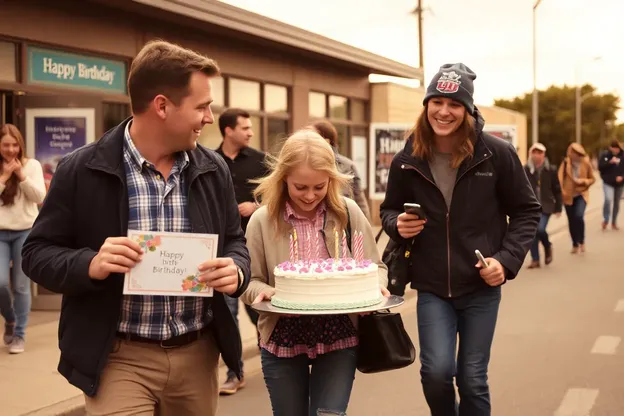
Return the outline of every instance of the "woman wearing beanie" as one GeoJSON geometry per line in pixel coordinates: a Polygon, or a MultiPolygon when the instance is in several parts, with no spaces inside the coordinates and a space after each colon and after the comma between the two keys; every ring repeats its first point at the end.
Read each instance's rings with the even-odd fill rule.
{"type": "Polygon", "coordinates": [[[505,141],[483,132],[484,121],[473,101],[475,73],[462,63],[443,65],[428,86],[424,101],[424,108],[411,132],[403,150],[395,156],[391,166],[385,200],[381,206],[383,228],[394,241],[412,242],[411,287],[418,290],[417,316],[419,333],[422,386],[432,416],[483,416],[491,414],[491,408],[487,372],[503,283],[516,277],[536,233],[541,209],[513,146],[505,141]],[[404,213],[404,203],[416,203],[422,207],[426,218],[404,213]],[[477,260],[474,250],[479,250],[485,258],[487,265],[477,260]],[[460,400],[458,405],[453,382],[458,386],[460,400]]]}
{"type": "Polygon", "coordinates": [[[572,242],[572,254],[576,254],[579,252],[585,252],[585,225],[584,218],[586,206],[589,202],[589,188],[595,183],[595,179],[590,161],[585,150],[581,144],[577,143],[571,143],[567,150],[567,155],[559,168],[558,175],[562,190],[562,198],[569,224],[569,230],[572,242]]]}
{"type": "Polygon", "coordinates": [[[25,330],[31,305],[30,280],[22,270],[22,247],[38,213],[37,205],[43,202],[45,190],[42,168],[36,159],[26,159],[24,141],[18,129],[10,123],[0,127],[0,312],[5,320],[4,343],[9,346],[9,352],[15,354],[23,352],[25,344],[25,330]],[[13,291],[13,301],[9,287],[9,280],[13,291]]]}

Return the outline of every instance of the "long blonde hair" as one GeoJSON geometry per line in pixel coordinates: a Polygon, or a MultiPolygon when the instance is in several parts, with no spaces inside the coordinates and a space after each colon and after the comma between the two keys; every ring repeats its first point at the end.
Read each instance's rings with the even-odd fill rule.
{"type": "MultiPolygon", "coordinates": [[[[434,154],[435,140],[435,135],[433,129],[428,120],[428,105],[425,105],[415,124],[411,130],[407,133],[406,138],[414,135],[412,156],[431,162],[434,154]]],[[[451,164],[454,169],[457,169],[463,161],[472,157],[474,152],[474,143],[476,143],[477,137],[475,131],[475,125],[474,118],[466,111],[462,123],[458,128],[457,132],[462,134],[465,138],[454,150],[452,156],[451,164]]]]}
{"type": "Polygon", "coordinates": [[[312,169],[326,173],[329,177],[327,193],[325,199],[328,211],[332,212],[337,218],[342,229],[346,227],[348,218],[346,208],[341,191],[353,177],[341,173],[337,170],[335,155],[330,145],[317,133],[310,129],[303,129],[292,134],[285,142],[277,157],[268,157],[268,163],[271,173],[266,177],[252,181],[259,184],[253,195],[267,207],[269,219],[273,224],[278,233],[286,229],[282,217],[285,205],[289,198],[286,181],[286,177],[297,167],[308,166],[312,169]]]}

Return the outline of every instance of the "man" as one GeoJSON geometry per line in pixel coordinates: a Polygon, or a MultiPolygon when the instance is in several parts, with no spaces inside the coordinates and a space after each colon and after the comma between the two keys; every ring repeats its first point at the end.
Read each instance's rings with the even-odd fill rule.
{"type": "Polygon", "coordinates": [[[603,217],[602,230],[606,229],[611,218],[612,230],[619,230],[617,223],[617,218],[619,211],[620,201],[622,197],[624,189],[624,151],[617,140],[613,140],[608,149],[599,156],[599,169],[603,182],[604,192],[605,198],[603,208],[603,217]],[[611,209],[613,210],[611,216],[611,209]]]}
{"type": "Polygon", "coordinates": [[[147,43],[136,56],[129,71],[128,87],[133,116],[105,134],[99,141],[79,149],[62,160],[52,181],[48,196],[23,250],[25,272],[43,287],[64,295],[59,328],[60,362],[57,370],[85,394],[87,414],[108,415],[159,414],[164,415],[215,415],[217,406],[219,351],[227,364],[239,374],[240,336],[224,301],[224,295],[239,296],[248,285],[250,260],[242,231],[233,187],[226,164],[213,152],[197,145],[196,141],[204,125],[212,123],[211,79],[220,73],[216,62],[192,51],[161,41],[147,43]],[[123,296],[123,275],[141,260],[141,247],[126,237],[128,230],[218,234],[217,258],[198,265],[199,279],[214,289],[214,297],[123,296]]]}
{"type": "Polygon", "coordinates": [[[331,145],[334,150],[338,169],[341,173],[353,176],[351,189],[345,189],[345,195],[353,198],[369,221],[370,221],[370,213],[366,196],[361,188],[361,179],[358,173],[354,162],[350,159],[338,153],[337,149],[338,135],[336,128],[329,121],[321,120],[314,123],[311,127],[327,141],[331,145]]]}
{"type": "MultiPolygon", "coordinates": [[[[229,168],[233,183],[241,219],[241,225],[244,232],[251,216],[255,212],[258,206],[253,197],[253,192],[257,185],[249,182],[250,180],[260,178],[268,174],[265,165],[265,154],[248,146],[253,135],[252,124],[249,113],[241,109],[231,108],[222,113],[219,119],[219,128],[223,138],[223,142],[217,150],[218,154],[222,156],[229,168]]],[[[218,392],[223,395],[232,395],[245,386],[244,374],[239,380],[232,368],[228,367],[226,380],[218,392]]],[[[238,299],[226,296],[225,300],[238,327],[238,315],[239,303],[238,299]]],[[[258,313],[248,306],[244,306],[253,324],[257,327],[258,313]]],[[[243,363],[241,354],[239,361],[242,373],[243,363]]]]}
{"type": "Polygon", "coordinates": [[[546,230],[551,214],[561,217],[562,207],[562,193],[560,184],[557,175],[557,170],[555,166],[551,166],[546,156],[546,147],[541,143],[536,143],[529,150],[529,160],[525,166],[525,170],[537,198],[540,202],[542,207],[542,212],[536,235],[530,250],[532,261],[528,268],[532,269],[541,267],[539,248],[540,241],[544,247],[546,265],[550,264],[553,259],[552,243],[546,230]]]}

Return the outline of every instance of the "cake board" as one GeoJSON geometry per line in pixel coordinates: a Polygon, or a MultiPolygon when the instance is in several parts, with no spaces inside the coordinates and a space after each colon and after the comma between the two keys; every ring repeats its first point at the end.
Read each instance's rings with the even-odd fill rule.
{"type": "Polygon", "coordinates": [[[265,301],[255,304],[250,305],[255,311],[287,315],[328,315],[351,314],[356,314],[369,313],[398,307],[404,303],[404,299],[400,296],[392,295],[388,297],[385,297],[377,304],[365,307],[349,309],[329,310],[302,310],[288,309],[275,306],[271,304],[271,301],[265,301]]]}

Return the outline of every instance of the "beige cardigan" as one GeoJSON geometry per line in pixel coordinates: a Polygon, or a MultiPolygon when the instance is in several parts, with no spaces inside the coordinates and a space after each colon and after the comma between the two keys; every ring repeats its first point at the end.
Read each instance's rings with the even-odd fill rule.
{"type": "MultiPolygon", "coordinates": [[[[241,296],[242,301],[248,305],[252,304],[260,293],[271,293],[274,286],[274,268],[281,263],[289,259],[289,233],[283,234],[276,237],[274,225],[269,221],[267,208],[263,206],[256,211],[251,217],[246,231],[247,245],[251,258],[251,281],[247,289],[241,296]]],[[[387,267],[382,263],[376,245],[372,228],[361,210],[353,200],[345,198],[350,215],[352,233],[361,230],[364,234],[364,257],[371,260],[379,265],[379,279],[381,287],[387,287],[387,267]]],[[[268,342],[279,318],[277,314],[260,313],[258,324],[258,329],[263,342],[268,342]]],[[[336,218],[328,211],[325,228],[326,242],[329,252],[333,254],[335,244],[333,234],[336,218]]],[[[353,318],[355,323],[357,316],[353,318]]]]}

